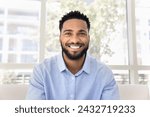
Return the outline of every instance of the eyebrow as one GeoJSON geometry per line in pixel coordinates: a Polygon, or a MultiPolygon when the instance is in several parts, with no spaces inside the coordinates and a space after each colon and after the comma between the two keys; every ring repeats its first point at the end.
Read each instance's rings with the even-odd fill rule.
{"type": "Polygon", "coordinates": [[[66,30],[64,30],[63,33],[68,32],[72,32],[74,30],[68,29],[66,30]]]}
{"type": "MultiPolygon", "coordinates": [[[[68,32],[73,32],[73,30],[69,29],[67,29],[63,31],[63,33],[68,32]]],[[[78,31],[80,32],[86,32],[86,31],[82,29],[80,30],[78,31]]]]}
{"type": "Polygon", "coordinates": [[[78,31],[80,32],[88,32],[86,31],[81,29],[81,30],[78,31]]]}

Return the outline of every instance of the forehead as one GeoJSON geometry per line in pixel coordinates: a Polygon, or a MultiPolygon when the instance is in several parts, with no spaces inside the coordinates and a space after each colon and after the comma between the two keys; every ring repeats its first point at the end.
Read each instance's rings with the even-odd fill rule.
{"type": "Polygon", "coordinates": [[[88,29],[87,26],[86,22],[84,20],[78,19],[70,19],[64,22],[62,30],[70,29],[73,30],[79,29],[79,30],[83,29],[81,30],[87,30],[88,29]]]}

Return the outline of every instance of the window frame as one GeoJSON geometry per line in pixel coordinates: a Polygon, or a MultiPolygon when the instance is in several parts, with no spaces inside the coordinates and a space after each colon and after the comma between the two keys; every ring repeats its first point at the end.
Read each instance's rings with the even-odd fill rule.
{"type": "Polygon", "coordinates": [[[129,84],[139,84],[138,79],[139,81],[139,77],[138,72],[140,70],[150,70],[150,65],[138,65],[137,58],[137,50],[136,29],[136,24],[135,20],[136,22],[135,9],[135,0],[126,0],[126,5],[127,15],[126,13],[127,17],[127,28],[128,50],[129,56],[128,54],[129,60],[129,64],[127,65],[109,65],[112,70],[128,70],[129,72],[129,84]]]}
{"type": "MultiPolygon", "coordinates": [[[[135,6],[135,0],[126,0],[127,20],[127,36],[128,42],[129,64],[127,65],[109,65],[112,70],[128,70],[129,72],[129,84],[138,84],[139,77],[138,72],[140,70],[150,70],[150,65],[138,65],[137,60],[137,54],[136,37],[136,29],[135,6]]],[[[45,57],[45,52],[46,34],[46,4],[47,0],[40,0],[41,4],[40,19],[40,32],[39,49],[39,62],[42,62],[45,57]]],[[[4,70],[15,69],[33,69],[33,66],[36,64],[30,64],[6,63],[0,63],[0,68],[4,70]]]]}

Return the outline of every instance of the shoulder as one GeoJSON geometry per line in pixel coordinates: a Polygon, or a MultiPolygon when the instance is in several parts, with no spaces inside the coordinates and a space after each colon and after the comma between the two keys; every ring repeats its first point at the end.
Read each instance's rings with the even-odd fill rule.
{"type": "Polygon", "coordinates": [[[48,58],[44,59],[43,61],[36,65],[35,64],[35,68],[38,68],[42,70],[48,69],[48,70],[52,69],[53,66],[57,66],[54,64],[56,64],[57,56],[59,55],[55,55],[55,56],[48,58]]]}
{"type": "Polygon", "coordinates": [[[111,76],[112,72],[112,71],[109,66],[99,60],[96,59],[91,56],[88,56],[90,60],[91,66],[92,69],[93,67],[93,71],[97,72],[104,75],[106,74],[106,75],[110,74],[111,76]]]}
{"type": "Polygon", "coordinates": [[[98,78],[98,82],[99,81],[104,85],[108,84],[113,81],[114,81],[114,76],[112,71],[109,67],[109,66],[100,61],[96,60],[96,59],[91,57],[90,59],[92,64],[91,65],[91,69],[90,67],[91,71],[91,74],[94,78],[94,75],[97,80],[98,78]]]}

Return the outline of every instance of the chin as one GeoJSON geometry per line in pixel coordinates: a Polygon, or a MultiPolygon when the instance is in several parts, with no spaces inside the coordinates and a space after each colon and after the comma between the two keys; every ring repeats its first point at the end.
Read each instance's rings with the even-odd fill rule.
{"type": "Polygon", "coordinates": [[[62,51],[67,57],[68,58],[71,60],[78,60],[84,56],[85,55],[86,55],[88,48],[88,46],[79,52],[73,52],[75,53],[68,52],[70,51],[66,48],[62,46],[62,45],[61,43],[62,51]]]}
{"type": "Polygon", "coordinates": [[[83,51],[79,53],[73,54],[66,50],[63,50],[63,51],[68,58],[72,60],[78,60],[84,56],[85,54],[86,56],[86,51],[84,49],[83,51]]]}

